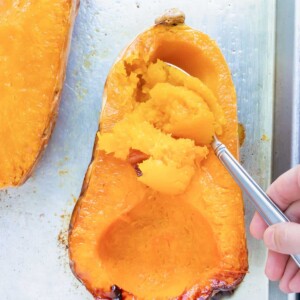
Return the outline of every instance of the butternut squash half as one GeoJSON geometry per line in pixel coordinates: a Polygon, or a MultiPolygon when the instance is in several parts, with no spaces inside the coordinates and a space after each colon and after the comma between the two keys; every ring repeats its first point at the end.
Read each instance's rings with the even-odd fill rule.
{"type": "Polygon", "coordinates": [[[245,238],[243,204],[240,190],[215,156],[209,144],[215,132],[234,154],[238,157],[238,129],[235,91],[228,66],[216,43],[203,33],[196,31],[182,23],[182,14],[168,14],[158,24],[138,36],[123,52],[108,75],[103,98],[104,102],[99,131],[96,137],[92,161],[86,174],[81,194],[72,216],[69,235],[69,253],[73,272],[97,299],[207,299],[219,291],[232,290],[241,282],[248,269],[245,238]],[[188,72],[190,76],[171,66],[166,61],[188,72]]]}
{"type": "Polygon", "coordinates": [[[50,137],[56,118],[64,77],[72,26],[78,4],[77,0],[6,0],[0,2],[0,146],[0,188],[20,185],[27,179],[38,160],[50,137]]]}

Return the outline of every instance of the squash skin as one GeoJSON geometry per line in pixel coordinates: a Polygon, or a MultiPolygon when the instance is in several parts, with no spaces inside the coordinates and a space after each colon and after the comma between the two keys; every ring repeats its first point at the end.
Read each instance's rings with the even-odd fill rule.
{"type": "MultiPolygon", "coordinates": [[[[236,95],[228,67],[223,56],[215,43],[206,35],[196,31],[184,25],[169,27],[165,25],[156,25],[137,37],[129,47],[125,49],[116,63],[112,68],[108,76],[103,97],[103,107],[100,123],[100,132],[109,132],[116,122],[122,119],[125,113],[130,111],[130,107],[126,105],[121,106],[115,93],[116,73],[116,66],[121,62],[135,55],[140,59],[144,59],[145,54],[150,53],[148,61],[153,61],[158,58],[177,65],[196,77],[200,77],[213,91],[219,100],[225,112],[226,119],[230,121],[224,127],[224,133],[220,138],[235,156],[238,157],[238,146],[236,104],[236,95]],[[173,47],[166,47],[166,52],[157,50],[158,40],[163,40],[162,44],[167,40],[169,44],[175,44],[174,37],[179,43],[198,45],[200,49],[190,49],[191,54],[193,50],[204,53],[206,58],[210,58],[206,72],[212,65],[215,69],[212,78],[203,78],[203,74],[197,72],[197,63],[195,70],[189,63],[176,60],[176,54],[167,52],[173,47]]],[[[235,257],[224,262],[222,267],[215,276],[209,279],[204,285],[199,283],[195,284],[176,297],[169,297],[176,299],[208,299],[220,291],[229,291],[235,289],[242,280],[247,272],[248,268],[243,217],[243,205],[240,191],[212,152],[194,178],[190,187],[183,197],[188,202],[197,207],[199,199],[195,194],[202,192],[209,198],[213,189],[218,186],[218,194],[222,196],[223,190],[231,190],[232,193],[223,198],[221,203],[225,203],[232,196],[233,200],[227,205],[231,205],[232,215],[229,215],[227,221],[230,225],[223,221],[224,231],[223,238],[217,242],[226,244],[226,240],[231,238],[235,241],[228,248],[235,257]],[[206,192],[200,189],[206,187],[206,192]],[[236,214],[236,219],[231,221],[236,214]]],[[[95,299],[110,299],[117,298],[116,293],[106,287],[98,287],[88,280],[88,276],[81,271],[75,253],[79,240],[77,231],[84,217],[81,210],[85,212],[92,197],[91,189],[95,189],[94,176],[101,176],[95,169],[99,169],[99,165],[112,164],[112,169],[116,170],[118,163],[126,168],[131,165],[114,159],[97,148],[98,138],[96,138],[92,160],[84,180],[82,191],[73,213],[70,225],[69,242],[69,252],[72,270],[76,277],[85,284],[88,290],[94,295],[95,299]]],[[[209,212],[202,212],[208,219],[212,219],[212,223],[218,224],[220,217],[214,210],[218,206],[214,206],[209,212]]],[[[148,298],[138,296],[126,291],[122,291],[122,299],[148,298]]],[[[135,193],[143,195],[143,188],[137,184],[135,193]]],[[[204,210],[209,202],[204,201],[203,206],[197,208],[204,210]]],[[[127,210],[131,209],[137,204],[133,203],[127,210]]],[[[221,255],[225,255],[226,248],[221,255]]],[[[156,299],[165,299],[157,296],[156,299]]],[[[116,282],[111,282],[112,287],[116,282]]],[[[105,178],[101,183],[105,184],[105,178]]],[[[108,180],[106,184],[111,184],[108,180]]],[[[96,193],[93,198],[97,198],[96,193]]],[[[106,223],[104,227],[110,224],[106,223]]]]}
{"type": "MultiPolygon", "coordinates": [[[[70,47],[73,28],[75,20],[80,4],[80,0],[66,0],[58,4],[58,10],[62,9],[63,5],[68,6],[68,10],[64,12],[64,16],[62,21],[64,24],[65,36],[61,35],[59,42],[61,47],[57,55],[59,59],[55,81],[48,96],[50,104],[47,114],[47,120],[44,124],[43,130],[40,130],[35,138],[38,145],[32,152],[29,157],[24,149],[23,157],[29,160],[25,163],[21,161],[13,166],[13,172],[9,169],[6,173],[3,167],[1,168],[2,172],[0,174],[0,188],[15,187],[22,185],[30,176],[41,158],[50,138],[55,125],[59,107],[63,85],[65,79],[66,69],[70,47]]],[[[28,4],[28,6],[21,14],[33,15],[36,13],[34,5],[28,4]]],[[[24,89],[36,88],[38,90],[43,91],[42,83],[36,85],[20,87],[24,89]]],[[[1,135],[2,144],[5,144],[6,140],[4,135],[1,135]]],[[[40,5],[45,9],[46,1],[40,5]]],[[[26,47],[21,41],[20,47],[26,47]]],[[[25,5],[26,0],[24,3],[15,5],[25,5]]],[[[0,81],[0,90],[3,88],[0,81]]],[[[16,95],[19,89],[16,86],[16,95]]],[[[50,24],[54,20],[48,20],[50,24]]],[[[9,59],[14,60],[13,55],[9,59]]],[[[22,134],[22,128],[20,128],[20,134],[22,134]]],[[[40,45],[37,44],[34,46],[38,47],[40,45]]],[[[33,45],[36,41],[32,41],[33,45]]],[[[28,59],[32,59],[32,57],[28,57],[28,59]]],[[[19,16],[16,16],[17,21],[19,16]]],[[[33,57],[33,64],[35,63],[33,57]]],[[[29,99],[30,97],[24,99],[29,99]]]]}

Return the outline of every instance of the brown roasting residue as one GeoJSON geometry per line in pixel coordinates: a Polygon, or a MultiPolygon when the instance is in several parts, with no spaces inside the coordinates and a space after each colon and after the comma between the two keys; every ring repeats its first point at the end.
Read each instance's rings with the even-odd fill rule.
{"type": "Polygon", "coordinates": [[[58,240],[58,244],[67,250],[68,248],[68,231],[66,230],[61,230],[58,235],[57,240],[58,240]]]}
{"type": "Polygon", "coordinates": [[[263,134],[261,138],[262,141],[269,141],[270,140],[269,137],[265,134],[263,134]]]}
{"type": "Polygon", "coordinates": [[[59,173],[59,175],[64,175],[68,174],[68,170],[60,170],[59,173]]]}
{"type": "Polygon", "coordinates": [[[238,126],[238,131],[239,143],[240,147],[242,146],[245,140],[246,136],[245,128],[243,124],[239,123],[238,126]]]}

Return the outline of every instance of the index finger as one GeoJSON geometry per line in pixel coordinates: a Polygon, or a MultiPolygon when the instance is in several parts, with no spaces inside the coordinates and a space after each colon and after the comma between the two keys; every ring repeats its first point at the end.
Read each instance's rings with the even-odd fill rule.
{"type": "Polygon", "coordinates": [[[267,193],[272,200],[279,206],[282,211],[286,210],[291,203],[300,199],[300,164],[286,172],[275,180],[268,189],[267,193]]]}

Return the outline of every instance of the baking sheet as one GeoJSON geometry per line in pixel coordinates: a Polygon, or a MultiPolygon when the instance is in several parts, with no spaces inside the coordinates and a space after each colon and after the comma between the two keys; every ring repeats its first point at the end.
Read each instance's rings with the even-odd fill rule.
{"type": "MultiPolygon", "coordinates": [[[[81,0],[81,5],[73,34],[72,45],[60,111],[56,127],[48,147],[32,178],[22,187],[0,191],[0,263],[1,269],[0,300],[87,300],[92,298],[74,277],[69,269],[67,253],[67,231],[70,215],[81,188],[82,181],[91,156],[95,133],[97,129],[103,86],[109,69],[119,52],[139,33],[153,24],[154,19],[167,8],[178,7],[186,13],[186,24],[205,32],[217,41],[231,69],[238,96],[239,118],[246,130],[246,139],[241,151],[241,160],[245,167],[264,188],[270,181],[273,97],[275,1],[259,0],[197,0],[137,1],[81,0]]],[[[230,299],[250,299],[263,300],[268,299],[268,282],[264,274],[265,251],[262,245],[248,236],[250,270],[244,281],[230,299]]],[[[252,208],[246,201],[246,219],[248,224],[253,212],[252,208]]]]}
{"type": "MultiPolygon", "coordinates": [[[[275,76],[275,94],[274,113],[273,148],[272,179],[274,180],[284,172],[295,165],[300,163],[300,73],[300,2],[293,0],[277,0],[276,5],[276,26],[275,63],[276,67],[275,76]]],[[[270,298],[273,300],[295,300],[296,296],[291,293],[288,297],[278,290],[278,282],[270,282],[270,298]]],[[[297,297],[300,298],[300,293],[297,297]]]]}

